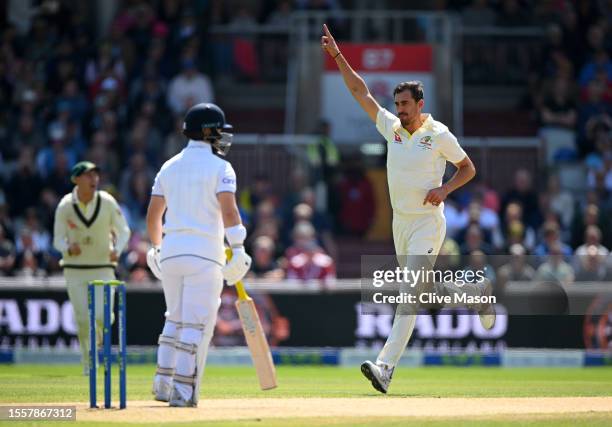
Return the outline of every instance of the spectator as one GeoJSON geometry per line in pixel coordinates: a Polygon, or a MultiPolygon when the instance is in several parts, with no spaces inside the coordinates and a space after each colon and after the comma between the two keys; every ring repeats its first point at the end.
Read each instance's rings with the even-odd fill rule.
{"type": "Polygon", "coordinates": [[[69,169],[77,163],[77,154],[72,148],[67,146],[66,136],[67,138],[66,129],[63,124],[57,123],[51,125],[49,128],[49,145],[41,150],[36,157],[36,163],[38,170],[42,177],[47,178],[56,166],[59,158],[63,156],[65,158],[69,169]]]}
{"type": "Polygon", "coordinates": [[[214,96],[211,84],[207,76],[197,71],[195,63],[193,59],[185,58],[182,63],[182,71],[170,81],[167,98],[168,106],[175,115],[183,115],[185,111],[195,104],[206,102],[214,102],[214,96]]]}
{"type": "Polygon", "coordinates": [[[162,158],[164,161],[172,157],[177,154],[185,147],[186,143],[185,137],[182,133],[183,122],[183,118],[179,116],[174,117],[174,127],[171,133],[167,135],[163,144],[163,151],[162,158]]]}
{"type": "Polygon", "coordinates": [[[542,227],[543,242],[535,247],[534,254],[540,257],[543,257],[549,255],[552,247],[559,248],[564,257],[569,258],[572,254],[572,248],[560,240],[560,233],[559,226],[556,222],[548,221],[542,227]]]}
{"type": "Polygon", "coordinates": [[[587,144],[593,145],[595,150],[586,156],[585,163],[588,169],[587,176],[587,184],[589,188],[594,189],[597,187],[597,178],[603,179],[603,187],[604,193],[612,192],[612,177],[608,175],[609,171],[609,167],[608,163],[612,160],[612,140],[610,132],[612,123],[609,117],[605,117],[591,119],[587,126],[587,144]]]}
{"type": "Polygon", "coordinates": [[[57,98],[56,105],[56,110],[65,109],[68,111],[71,120],[82,121],[88,112],[89,108],[89,104],[80,89],[78,79],[74,78],[64,82],[61,95],[57,98]]]}
{"type": "Polygon", "coordinates": [[[49,249],[49,245],[48,232],[46,236],[43,234],[30,229],[26,227],[22,227],[17,238],[15,247],[17,256],[16,261],[17,266],[22,265],[22,259],[27,252],[31,252],[37,259],[42,266],[46,253],[44,251],[49,249]],[[43,240],[45,236],[47,239],[43,240]]]}
{"type": "Polygon", "coordinates": [[[487,255],[493,254],[493,248],[483,240],[483,233],[480,227],[476,224],[471,224],[468,228],[465,234],[465,240],[463,244],[461,244],[461,253],[464,255],[469,255],[475,251],[479,251],[487,255]]]}
{"type": "Polygon", "coordinates": [[[571,93],[570,86],[571,83],[566,79],[562,77],[557,77],[554,82],[550,92],[544,99],[540,114],[541,126],[548,127],[557,127],[572,130],[576,127],[577,112],[575,98],[575,94],[571,93]]]}
{"type": "Polygon", "coordinates": [[[558,215],[561,220],[561,223],[564,228],[569,229],[573,220],[574,210],[574,201],[572,196],[569,192],[562,190],[560,183],[559,176],[555,174],[551,174],[548,179],[547,193],[550,198],[550,207],[554,213],[558,215]]]}
{"type": "Polygon", "coordinates": [[[589,203],[584,208],[580,214],[575,216],[575,218],[572,229],[572,246],[577,247],[583,243],[586,229],[590,226],[596,226],[600,229],[602,238],[601,243],[606,247],[611,247],[612,239],[610,232],[609,219],[605,213],[606,212],[601,212],[600,208],[595,203],[589,203]]]}
{"type": "Polygon", "coordinates": [[[610,253],[608,249],[604,246],[601,243],[602,236],[601,231],[598,226],[594,225],[590,225],[586,227],[584,235],[584,243],[576,249],[575,254],[577,256],[583,256],[587,255],[587,249],[594,247],[597,249],[597,252],[600,256],[605,257],[610,253]]]}
{"type": "MultiPolygon", "coordinates": [[[[58,194],[52,189],[47,186],[41,192],[40,200],[37,206],[38,216],[41,222],[41,227],[46,230],[52,230],[54,221],[55,212],[59,199],[58,194]]],[[[65,192],[60,194],[66,194],[65,192]]]]}
{"type": "Polygon", "coordinates": [[[64,152],[60,152],[57,156],[54,167],[45,181],[45,187],[49,188],[55,192],[55,194],[66,194],[71,192],[74,186],[70,180],[70,171],[71,167],[68,162],[70,162],[64,152]]]}
{"type": "Polygon", "coordinates": [[[242,330],[242,324],[234,305],[237,298],[235,292],[228,287],[224,287],[220,299],[221,303],[217,315],[217,319],[215,331],[213,335],[212,342],[215,347],[231,346],[232,347],[245,345],[244,336],[242,330]]]}
{"type": "Polygon", "coordinates": [[[528,282],[532,281],[535,276],[535,269],[527,263],[526,250],[521,244],[517,243],[509,247],[510,259],[508,263],[504,264],[498,269],[496,287],[495,286],[496,292],[503,294],[505,291],[507,283],[511,281],[521,281],[528,282]]]}
{"type": "Polygon", "coordinates": [[[239,197],[241,210],[247,215],[250,216],[254,214],[260,204],[265,201],[270,202],[272,207],[275,207],[278,201],[272,190],[272,184],[268,176],[264,174],[258,174],[253,177],[250,185],[245,186],[243,190],[240,193],[239,197]]]}
{"type": "Polygon", "coordinates": [[[149,181],[153,182],[154,176],[154,172],[151,167],[147,162],[145,155],[140,152],[136,152],[129,159],[129,167],[125,168],[120,177],[119,191],[121,195],[121,200],[129,200],[130,194],[130,186],[134,176],[143,173],[149,181]]]}
{"type": "Polygon", "coordinates": [[[273,204],[270,200],[264,200],[259,203],[257,207],[252,218],[251,225],[252,230],[256,230],[268,224],[271,224],[278,228],[280,227],[280,223],[279,219],[276,214],[275,208],[273,204]]]}
{"type": "Polygon", "coordinates": [[[275,245],[273,240],[266,236],[260,236],[254,241],[252,250],[253,256],[253,263],[247,277],[254,278],[265,279],[268,281],[279,281],[284,277],[284,273],[275,259],[275,245]]]}
{"type": "Polygon", "coordinates": [[[603,83],[598,80],[594,80],[589,82],[586,90],[587,96],[586,100],[579,106],[577,124],[578,142],[581,153],[585,155],[591,152],[594,148],[588,138],[588,124],[591,119],[597,117],[612,117],[612,105],[604,100],[603,97],[606,89],[603,83]]]}
{"type": "Polygon", "coordinates": [[[15,274],[18,277],[24,279],[45,277],[46,275],[45,270],[39,267],[39,262],[37,256],[30,250],[26,250],[21,256],[15,274]]]}
{"type": "Polygon", "coordinates": [[[308,187],[308,177],[305,170],[300,167],[296,167],[291,173],[289,177],[289,189],[283,198],[283,201],[281,207],[281,213],[283,224],[291,230],[293,225],[293,208],[303,200],[303,193],[308,187]]]}
{"type": "Polygon", "coordinates": [[[578,80],[581,87],[587,87],[591,81],[597,79],[599,73],[603,73],[602,80],[608,85],[612,85],[612,62],[607,51],[604,49],[598,49],[594,54],[592,59],[584,65],[580,72],[578,80]]]}
{"type": "Polygon", "coordinates": [[[526,169],[520,169],[515,172],[514,179],[514,186],[504,195],[502,203],[502,211],[505,212],[509,203],[513,202],[517,202],[521,205],[522,211],[525,216],[522,220],[528,226],[536,228],[537,224],[537,219],[539,215],[537,196],[532,187],[532,176],[526,169]]]}
{"type": "Polygon", "coordinates": [[[288,279],[309,280],[320,280],[324,285],[329,285],[336,277],[334,260],[324,252],[316,243],[314,226],[307,222],[296,223],[293,233],[293,246],[287,250],[287,267],[286,276],[288,279]]]}
{"type": "Polygon", "coordinates": [[[134,245],[128,253],[126,257],[126,266],[129,273],[129,279],[131,283],[137,283],[150,282],[155,280],[155,278],[147,265],[146,256],[149,246],[148,242],[142,240],[134,245]]]}
{"type": "Polygon", "coordinates": [[[0,276],[8,276],[12,275],[15,266],[16,256],[16,251],[14,246],[10,239],[5,234],[4,228],[0,223],[0,276]]]}
{"type": "MultiPolygon", "coordinates": [[[[335,202],[336,198],[333,190],[336,172],[340,159],[338,150],[330,136],[330,124],[325,120],[320,120],[317,131],[318,138],[314,143],[310,144],[306,147],[306,154],[309,165],[312,185],[318,190],[322,187],[324,194],[325,206],[323,208],[333,213],[337,211],[335,202]]],[[[360,167],[355,160],[348,167],[347,174],[358,172],[360,167]]],[[[346,177],[350,180],[352,178],[346,177]]]]}
{"type": "Polygon", "coordinates": [[[163,141],[162,136],[158,128],[154,127],[149,118],[143,115],[139,115],[133,122],[129,137],[129,145],[126,147],[125,154],[130,157],[137,153],[144,154],[147,160],[150,165],[157,165],[159,162],[159,156],[161,152],[161,146],[163,141]]]}
{"type": "Polygon", "coordinates": [[[7,196],[9,203],[10,211],[10,215],[14,217],[19,217],[23,215],[28,207],[35,206],[39,199],[42,188],[42,180],[39,174],[35,168],[34,155],[32,147],[22,147],[19,156],[16,170],[10,179],[6,187],[7,196]],[[27,188],[27,192],[22,190],[27,188]]]}
{"type": "MultiPolygon", "coordinates": [[[[102,185],[106,185],[112,182],[116,182],[120,167],[116,147],[111,147],[111,142],[104,131],[95,131],[91,138],[91,146],[86,156],[87,159],[100,167],[100,181],[102,185]]],[[[130,166],[127,170],[131,170],[138,171],[139,169],[133,169],[133,165],[131,163],[130,166]]]]}
{"type": "Polygon", "coordinates": [[[494,284],[496,280],[495,270],[487,261],[487,255],[479,250],[475,250],[469,254],[468,263],[465,269],[467,271],[471,271],[477,274],[473,277],[477,278],[478,277],[477,273],[480,272],[485,275],[483,276],[494,284]]]}
{"type": "Polygon", "coordinates": [[[576,262],[576,281],[605,281],[609,278],[606,262],[606,256],[602,256],[598,247],[594,245],[590,245],[586,247],[582,256],[577,257],[576,262]]]}
{"type": "Polygon", "coordinates": [[[12,136],[11,141],[7,147],[2,148],[2,154],[5,160],[12,160],[17,159],[21,147],[27,146],[32,148],[35,152],[43,147],[45,143],[44,137],[37,125],[34,117],[30,114],[21,114],[19,117],[18,127],[16,132],[12,136]]]}
{"type": "Polygon", "coordinates": [[[338,220],[338,224],[341,230],[345,233],[357,236],[364,236],[374,221],[376,206],[373,187],[360,166],[356,165],[349,167],[338,185],[338,190],[336,195],[339,195],[340,205],[338,220]]]}
{"type": "MultiPolygon", "coordinates": [[[[316,196],[314,191],[310,188],[306,188],[302,193],[301,198],[301,202],[309,206],[312,213],[311,219],[309,220],[315,228],[318,238],[322,244],[327,254],[334,259],[337,259],[337,248],[333,232],[333,226],[327,213],[316,208],[316,196]]],[[[295,219],[295,208],[292,226],[296,224],[295,219]]]]}
{"type": "Polygon", "coordinates": [[[563,260],[564,252],[559,242],[551,243],[547,256],[547,260],[537,268],[535,279],[541,281],[551,281],[565,285],[573,283],[574,279],[574,271],[570,264],[569,264],[563,260]]]}
{"type": "Polygon", "coordinates": [[[4,232],[5,237],[10,241],[14,241],[14,231],[13,220],[9,214],[9,208],[6,202],[6,198],[1,188],[0,189],[0,225],[4,232]]]}
{"type": "Polygon", "coordinates": [[[468,206],[467,213],[467,219],[468,221],[463,231],[458,233],[457,240],[461,243],[465,243],[465,235],[469,226],[473,224],[478,225],[483,235],[483,240],[489,245],[493,240],[492,236],[499,228],[499,219],[497,214],[492,210],[483,206],[482,203],[482,198],[480,194],[475,194],[468,206]]]}
{"type": "Polygon", "coordinates": [[[124,199],[129,212],[129,216],[133,222],[130,226],[131,229],[136,230],[144,230],[146,226],[144,220],[148,206],[151,191],[152,181],[143,171],[132,175],[129,185],[129,189],[124,199]]]}
{"type": "Polygon", "coordinates": [[[524,225],[521,221],[516,220],[509,222],[507,229],[507,234],[505,243],[504,248],[504,253],[507,253],[512,246],[516,244],[523,245],[526,240],[527,240],[526,236],[527,232],[524,225]]]}
{"type": "Polygon", "coordinates": [[[85,81],[90,88],[91,89],[96,83],[101,81],[102,74],[109,72],[118,79],[124,80],[127,74],[125,64],[119,54],[121,50],[115,47],[108,41],[103,41],[98,48],[97,56],[88,61],[85,71],[85,81]]]}
{"type": "Polygon", "coordinates": [[[446,233],[447,237],[452,238],[456,238],[459,233],[463,234],[462,231],[466,228],[469,223],[469,216],[467,210],[462,207],[461,204],[456,201],[451,193],[451,196],[444,201],[444,215],[446,219],[447,232],[446,233]]]}

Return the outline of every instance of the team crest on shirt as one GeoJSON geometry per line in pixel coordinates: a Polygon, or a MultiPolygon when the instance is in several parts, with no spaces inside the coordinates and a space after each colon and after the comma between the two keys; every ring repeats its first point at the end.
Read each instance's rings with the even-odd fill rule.
{"type": "Polygon", "coordinates": [[[402,142],[401,137],[398,133],[394,132],[394,142],[397,143],[401,144],[402,142]]]}
{"type": "Polygon", "coordinates": [[[427,149],[431,150],[432,142],[432,137],[430,136],[425,136],[421,138],[418,143],[419,148],[423,149],[427,149]]]}

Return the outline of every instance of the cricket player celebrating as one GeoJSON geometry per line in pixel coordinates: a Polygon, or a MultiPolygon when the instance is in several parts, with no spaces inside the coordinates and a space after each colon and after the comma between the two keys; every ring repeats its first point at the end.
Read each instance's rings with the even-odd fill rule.
{"type": "MultiPolygon", "coordinates": [[[[76,185],[72,192],[62,198],[55,212],[53,245],[62,255],[61,264],[63,268],[69,297],[72,304],[77,325],[82,361],[85,375],[89,373],[88,361],[89,347],[88,282],[94,280],[115,280],[115,269],[119,256],[127,244],[130,234],[127,222],[114,198],[106,192],[98,190],[99,178],[99,168],[91,162],[84,161],[76,164],[71,171],[71,181],[76,185]]],[[[96,306],[97,338],[97,346],[101,345],[103,329],[103,308],[101,304],[96,306]]],[[[96,287],[96,300],[103,301],[103,287],[96,287]]],[[[114,300],[114,287],[111,287],[111,304],[114,300]]]]}
{"type": "MultiPolygon", "coordinates": [[[[443,210],[443,203],[449,193],[464,185],[476,175],[474,165],[447,127],[421,111],[424,105],[423,86],[417,81],[401,83],[394,90],[396,115],[382,108],[373,97],[364,81],[351,67],[343,56],[328,28],[324,24],[321,42],[322,48],[334,59],[351,94],[365,111],[388,143],[387,167],[388,183],[393,212],[393,232],[396,255],[407,255],[407,268],[415,270],[421,269],[424,259],[431,269],[445,237],[446,225],[443,210]],[[447,160],[457,166],[457,171],[449,181],[442,184],[447,160]]],[[[406,314],[397,312],[391,332],[375,363],[366,360],[361,367],[362,373],[369,379],[376,390],[386,394],[395,367],[407,345],[415,324],[417,310],[414,308],[406,314]]],[[[487,295],[491,293],[490,283],[470,284],[459,287],[455,283],[435,284],[447,294],[466,292],[472,295],[487,295]]],[[[478,309],[483,326],[488,329],[492,328],[495,318],[491,305],[474,307],[478,309]]],[[[419,283],[416,287],[418,292],[426,291],[425,284],[419,283]]]]}
{"type": "Polygon", "coordinates": [[[147,215],[147,226],[152,245],[147,256],[149,266],[155,275],[161,279],[166,303],[165,324],[159,339],[158,362],[153,388],[156,400],[169,401],[170,406],[183,407],[197,407],[201,379],[204,371],[207,352],[215,326],[224,279],[231,285],[242,279],[250,268],[251,259],[242,246],[247,234],[242,223],[235,200],[236,176],[231,164],[220,157],[226,154],[231,144],[232,135],[223,131],[231,129],[222,110],[214,104],[202,103],[192,107],[185,116],[183,134],[190,139],[185,149],[162,165],[155,179],[147,215]],[[233,251],[233,258],[225,265],[224,234],[233,251]],[[162,217],[165,210],[165,222],[162,227],[162,217]]]}

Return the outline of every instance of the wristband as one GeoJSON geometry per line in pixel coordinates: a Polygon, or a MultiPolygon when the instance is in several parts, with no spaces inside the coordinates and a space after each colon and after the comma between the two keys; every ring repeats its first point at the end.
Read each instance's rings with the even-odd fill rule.
{"type": "Polygon", "coordinates": [[[341,51],[340,51],[332,58],[335,59],[341,54],[341,51]]]}

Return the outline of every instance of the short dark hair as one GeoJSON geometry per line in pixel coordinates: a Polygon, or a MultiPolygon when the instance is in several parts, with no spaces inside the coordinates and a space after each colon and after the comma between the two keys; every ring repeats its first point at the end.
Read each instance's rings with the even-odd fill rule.
{"type": "Polygon", "coordinates": [[[398,84],[395,88],[393,92],[393,98],[397,94],[409,90],[414,100],[417,102],[422,99],[424,99],[424,87],[422,81],[409,81],[403,82],[398,84]]]}

